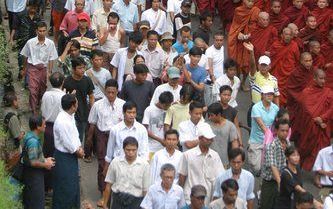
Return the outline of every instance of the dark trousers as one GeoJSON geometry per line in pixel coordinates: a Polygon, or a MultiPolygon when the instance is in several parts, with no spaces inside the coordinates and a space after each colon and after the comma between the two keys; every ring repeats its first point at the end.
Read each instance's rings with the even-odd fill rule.
{"type": "Polygon", "coordinates": [[[23,201],[24,209],[44,209],[45,205],[45,201],[44,182],[44,169],[39,168],[35,168],[27,166],[24,166],[23,175],[23,181],[24,185],[23,194],[23,201]]]}
{"type": "Polygon", "coordinates": [[[273,209],[274,207],[276,198],[278,194],[278,186],[276,181],[275,180],[267,181],[263,179],[262,182],[261,190],[260,205],[260,209],[273,209]]]}
{"type": "Polygon", "coordinates": [[[87,123],[86,121],[80,121],[76,120],[76,124],[79,134],[80,141],[83,142],[84,140],[86,131],[87,123]]]}
{"type": "Polygon", "coordinates": [[[251,123],[252,119],[251,121],[251,115],[252,109],[254,105],[254,103],[251,103],[251,104],[248,110],[247,115],[247,123],[248,127],[252,128],[251,127],[251,123]]]}
{"type": "MultiPolygon", "coordinates": [[[[54,149],[55,151],[54,142],[53,127],[54,123],[52,122],[46,122],[46,126],[44,134],[43,153],[45,157],[45,158],[54,156],[54,149]]],[[[52,170],[48,171],[49,170],[45,171],[44,182],[45,180],[45,187],[46,191],[50,189],[52,189],[52,170]]]]}
{"type": "Polygon", "coordinates": [[[100,131],[96,126],[95,132],[96,140],[96,151],[98,162],[98,174],[97,172],[98,187],[99,191],[103,192],[105,188],[105,175],[103,175],[103,171],[105,164],[105,159],[107,148],[108,140],[109,136],[109,132],[104,132],[100,131]]]}
{"type": "Polygon", "coordinates": [[[112,202],[111,209],[139,209],[141,208],[140,205],[143,199],[143,197],[135,197],[126,193],[124,196],[124,193],[113,193],[112,196],[112,202]]]}

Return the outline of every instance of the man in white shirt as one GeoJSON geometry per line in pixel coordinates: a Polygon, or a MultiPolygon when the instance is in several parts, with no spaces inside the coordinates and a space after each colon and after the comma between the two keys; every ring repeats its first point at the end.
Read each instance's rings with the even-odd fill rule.
{"type": "Polygon", "coordinates": [[[161,93],[168,91],[172,93],[173,97],[173,102],[179,101],[180,97],[180,91],[182,87],[182,86],[179,85],[180,71],[177,67],[169,67],[167,71],[168,82],[164,84],[160,85],[155,89],[150,105],[155,104],[158,102],[158,99],[161,93]]]}
{"type": "Polygon", "coordinates": [[[58,57],[58,54],[54,42],[46,37],[47,31],[47,26],[45,22],[38,22],[37,25],[37,37],[30,39],[25,45],[20,53],[20,54],[24,56],[24,65],[22,71],[23,75],[27,72],[29,95],[29,103],[33,114],[37,114],[37,108],[43,95],[46,90],[47,78],[52,73],[53,63],[58,57]]]}
{"type": "Polygon", "coordinates": [[[102,67],[103,61],[103,52],[100,50],[93,50],[91,54],[91,58],[92,68],[87,70],[84,74],[89,77],[92,81],[94,85],[94,95],[95,101],[97,101],[103,98],[105,93],[104,87],[107,80],[111,79],[111,73],[106,69],[102,67]]]}
{"type": "Polygon", "coordinates": [[[103,7],[97,10],[95,10],[92,16],[92,20],[91,27],[95,32],[100,32],[100,29],[103,28],[107,28],[108,26],[107,20],[110,13],[111,12],[112,0],[103,0],[103,7]]]}
{"type": "Polygon", "coordinates": [[[147,107],[144,112],[144,115],[142,123],[147,129],[149,138],[149,147],[150,155],[149,160],[154,154],[154,153],[162,149],[164,144],[164,122],[166,111],[171,105],[173,101],[173,97],[171,92],[166,91],[162,93],[159,97],[159,101],[155,104],[153,104],[147,107]]]}
{"type": "Polygon", "coordinates": [[[199,145],[183,153],[180,163],[179,168],[179,185],[183,187],[184,191],[185,199],[188,204],[190,203],[190,194],[192,186],[199,184],[203,185],[207,190],[207,196],[205,199],[205,205],[207,205],[211,202],[213,195],[212,193],[216,177],[217,177],[220,172],[224,171],[224,168],[218,153],[209,148],[215,136],[212,130],[208,124],[200,125],[198,132],[199,140],[199,145]]]}
{"type": "Polygon", "coordinates": [[[221,186],[224,181],[228,179],[235,179],[237,182],[239,187],[238,192],[238,197],[246,201],[247,201],[247,209],[254,209],[254,199],[255,197],[254,192],[254,188],[255,180],[253,174],[246,170],[242,168],[245,162],[245,152],[239,148],[235,148],[230,150],[229,155],[228,153],[230,167],[229,169],[220,173],[216,180],[215,185],[213,196],[215,200],[216,199],[222,197],[222,193],[221,186]]]}
{"type": "Polygon", "coordinates": [[[146,128],[135,120],[137,113],[137,108],[135,103],[128,101],[123,106],[123,110],[124,120],[120,122],[111,129],[109,137],[107,146],[107,150],[105,158],[105,163],[104,172],[106,172],[112,159],[116,157],[124,156],[124,151],[122,147],[122,144],[126,137],[132,136],[136,138],[139,144],[138,151],[138,155],[144,159],[149,160],[148,134],[146,128]]]}
{"type": "Polygon", "coordinates": [[[151,29],[152,30],[156,31],[159,35],[162,35],[165,31],[166,33],[166,16],[165,12],[160,9],[159,8],[160,4],[160,0],[152,0],[152,8],[151,8],[147,10],[142,13],[141,21],[145,20],[149,21],[151,29]]]}
{"type": "Polygon", "coordinates": [[[79,171],[78,158],[84,158],[84,151],[81,144],[78,131],[75,122],[74,115],[78,107],[78,102],[74,94],[65,94],[61,100],[61,105],[63,110],[58,115],[54,125],[54,141],[55,149],[54,156],[56,163],[53,172],[53,207],[54,209],[69,208],[80,208],[80,196],[79,171]]]}
{"type": "MultiPolygon", "coordinates": [[[[45,157],[53,157],[54,153],[54,142],[53,129],[54,123],[60,111],[62,110],[61,105],[61,98],[66,94],[62,90],[64,79],[64,75],[58,72],[54,72],[50,77],[50,82],[52,86],[50,90],[45,92],[42,98],[41,109],[42,115],[46,122],[46,126],[44,134],[43,153],[45,157]]],[[[50,172],[45,172],[45,187],[48,191],[52,189],[52,177],[50,172]]]]}
{"type": "Polygon", "coordinates": [[[330,178],[332,179],[333,177],[333,163],[332,165],[333,159],[333,147],[332,145],[327,147],[320,150],[316,158],[316,160],[313,167],[313,171],[316,173],[315,178],[315,185],[320,188],[320,190],[319,194],[323,197],[322,201],[324,201],[324,197],[328,196],[328,195],[332,189],[332,180],[330,180],[330,178]]]}
{"type": "Polygon", "coordinates": [[[231,87],[232,89],[231,97],[229,102],[228,103],[231,107],[236,108],[238,104],[236,100],[237,96],[240,86],[240,79],[236,76],[237,72],[237,65],[236,61],[230,58],[229,58],[224,61],[223,65],[224,67],[225,73],[215,80],[213,87],[212,93],[215,98],[216,101],[220,101],[220,87],[227,85],[231,87]]]}
{"type": "MultiPolygon", "coordinates": [[[[96,140],[96,154],[98,161],[98,170],[97,174],[98,184],[98,188],[101,193],[105,190],[105,175],[103,175],[103,171],[105,162],[105,158],[109,135],[109,131],[117,124],[123,120],[123,116],[122,109],[125,101],[117,97],[118,91],[118,84],[116,80],[110,78],[105,84],[105,96],[100,100],[94,103],[90,111],[88,119],[89,124],[89,128],[86,142],[89,147],[89,151],[92,148],[93,140],[96,140]]],[[[101,206],[104,204],[100,201],[96,204],[101,206]]]]}
{"type": "Polygon", "coordinates": [[[179,132],[180,144],[182,147],[184,152],[192,148],[197,146],[199,144],[198,133],[198,129],[201,124],[203,123],[199,121],[202,119],[203,109],[204,105],[199,102],[195,101],[190,104],[189,109],[190,119],[182,122],[180,123],[178,128],[179,132]]]}
{"type": "Polygon", "coordinates": [[[170,16],[171,22],[172,24],[174,21],[175,15],[179,13],[181,10],[181,4],[183,0],[168,0],[167,3],[167,12],[168,12],[170,16]]]}
{"type": "Polygon", "coordinates": [[[223,64],[224,60],[224,49],[223,45],[224,41],[224,36],[221,31],[214,34],[214,43],[212,46],[208,47],[205,54],[208,59],[208,63],[209,69],[208,71],[210,76],[211,81],[213,82],[217,79],[222,75],[224,74],[223,64]]]}
{"type": "Polygon", "coordinates": [[[107,205],[111,195],[112,200],[111,203],[111,209],[122,209],[126,208],[131,209],[135,209],[139,208],[142,201],[148,190],[149,184],[149,166],[148,162],[144,159],[140,158],[137,153],[138,151],[139,144],[135,137],[130,136],[126,137],[122,143],[121,147],[123,147],[124,156],[119,156],[114,159],[109,166],[105,180],[106,184],[105,190],[103,194],[103,209],[108,209],[107,205]]]}
{"type": "Polygon", "coordinates": [[[174,129],[170,129],[165,132],[164,137],[164,146],[166,147],[160,150],[155,153],[151,162],[151,179],[150,177],[151,184],[162,181],[161,180],[160,171],[162,166],[167,163],[171,164],[175,167],[176,171],[174,179],[174,183],[178,183],[178,169],[180,161],[182,154],[177,148],[177,147],[179,140],[179,136],[178,132],[174,129]]]}
{"type": "MultiPolygon", "coordinates": [[[[95,0],[85,0],[84,3],[84,11],[91,16],[94,14],[94,5],[93,1],[95,0]]],[[[67,9],[69,11],[75,10],[75,5],[76,1],[74,0],[67,0],[66,4],[65,5],[65,9],[67,9]]]]}
{"type": "Polygon", "coordinates": [[[179,185],[173,184],[176,172],[175,167],[171,164],[164,164],[160,170],[160,174],[162,181],[157,182],[152,185],[148,190],[148,192],[142,202],[140,206],[143,209],[165,209],[169,208],[176,209],[180,209],[185,205],[185,201],[184,197],[183,190],[179,185]]]}

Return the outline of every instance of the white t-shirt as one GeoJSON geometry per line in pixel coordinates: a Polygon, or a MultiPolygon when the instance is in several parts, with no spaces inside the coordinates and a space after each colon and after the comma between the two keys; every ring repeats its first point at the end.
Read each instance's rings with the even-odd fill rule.
{"type": "Polygon", "coordinates": [[[171,86],[170,86],[168,82],[157,87],[154,92],[153,97],[152,97],[150,105],[156,104],[159,100],[159,97],[163,92],[168,91],[172,93],[173,95],[173,100],[174,102],[180,100],[180,91],[182,87],[183,86],[177,85],[179,86],[175,89],[171,86]]]}
{"type": "Polygon", "coordinates": [[[220,49],[216,49],[214,45],[212,45],[207,49],[205,54],[207,57],[207,59],[212,59],[213,63],[213,69],[214,75],[216,79],[220,77],[220,76],[224,74],[224,69],[223,65],[224,59],[224,49],[223,45],[220,49]]]}
{"type": "MultiPolygon", "coordinates": [[[[85,0],[85,4],[84,11],[91,16],[93,15],[94,11],[94,4],[93,0],[85,0]]],[[[65,9],[67,9],[69,11],[75,10],[75,0],[67,0],[66,4],[65,5],[65,9]]]]}
{"type": "MultiPolygon", "coordinates": [[[[103,87],[105,86],[106,81],[112,78],[110,72],[104,68],[101,68],[101,70],[97,72],[97,71],[90,69],[88,70],[92,71],[92,72],[94,76],[103,87]]],[[[95,99],[99,99],[104,97],[104,94],[100,88],[100,86],[96,83],[95,83],[93,79],[91,79],[93,82],[95,88],[94,91],[94,95],[95,99]]],[[[85,75],[89,77],[91,77],[87,75],[87,72],[85,72],[85,75]]]]}
{"type": "Polygon", "coordinates": [[[178,14],[181,10],[181,6],[182,0],[168,0],[167,5],[167,12],[174,12],[174,15],[178,14]]]}
{"type": "Polygon", "coordinates": [[[323,209],[332,209],[333,207],[333,194],[330,194],[330,195],[326,197],[324,202],[323,209]]]}
{"type": "MultiPolygon", "coordinates": [[[[164,120],[166,112],[166,111],[163,110],[159,108],[154,104],[147,107],[145,111],[144,110],[144,115],[143,119],[142,124],[147,125],[148,125],[148,130],[149,130],[155,135],[163,139],[164,137],[164,120]]],[[[163,148],[163,145],[158,142],[155,140],[149,137],[149,151],[151,152],[155,152],[163,148]]]]}

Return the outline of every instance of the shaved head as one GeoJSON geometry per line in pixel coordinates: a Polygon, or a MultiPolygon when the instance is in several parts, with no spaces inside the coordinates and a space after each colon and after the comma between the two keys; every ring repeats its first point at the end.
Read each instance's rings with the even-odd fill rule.
{"type": "Polygon", "coordinates": [[[312,41],[310,41],[309,44],[309,49],[310,53],[317,55],[320,53],[320,43],[318,41],[314,40],[312,41]]]}
{"type": "Polygon", "coordinates": [[[288,44],[292,39],[293,37],[292,32],[290,28],[287,27],[283,29],[281,36],[283,41],[288,44]]]}
{"type": "Polygon", "coordinates": [[[312,64],[313,62],[312,55],[308,52],[304,52],[301,54],[300,61],[301,65],[308,70],[310,70],[312,68],[312,64]]]}
{"type": "Polygon", "coordinates": [[[317,85],[322,88],[323,87],[324,87],[326,79],[326,75],[324,71],[321,69],[317,69],[316,71],[315,69],[314,76],[314,80],[317,85]]]}
{"type": "Polygon", "coordinates": [[[269,24],[269,14],[266,12],[260,12],[259,15],[258,24],[262,27],[267,27],[269,24]]]}
{"type": "Polygon", "coordinates": [[[293,36],[296,37],[297,36],[299,31],[297,25],[293,23],[289,23],[287,27],[291,29],[293,36]]]}

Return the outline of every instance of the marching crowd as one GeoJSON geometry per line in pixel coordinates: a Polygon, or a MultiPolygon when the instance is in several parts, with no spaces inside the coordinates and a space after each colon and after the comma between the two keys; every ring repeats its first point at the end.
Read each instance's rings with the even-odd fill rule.
{"type": "Polygon", "coordinates": [[[95,156],[99,169],[89,171],[89,175],[96,175],[100,197],[96,205],[104,209],[236,209],[292,209],[333,208],[333,148],[331,144],[333,121],[333,4],[327,0],[232,0],[204,0],[198,1],[182,0],[5,0],[10,32],[10,44],[18,50],[18,78],[29,92],[29,106],[31,113],[29,120],[30,131],[25,132],[19,118],[19,99],[15,92],[7,92],[4,96],[4,124],[7,136],[0,144],[0,156],[5,162],[13,183],[23,183],[22,201],[25,209],[45,209],[45,196],[52,196],[52,209],[64,209],[81,208],[79,158],[89,164],[95,156]],[[248,108],[247,121],[240,121],[238,95],[239,90],[250,93],[251,104],[248,108]],[[303,186],[302,171],[314,171],[313,183],[320,189],[320,194],[312,194],[303,186]],[[44,19],[47,2],[51,4],[51,21],[47,24],[44,19]],[[213,28],[213,22],[220,18],[221,28],[213,28]],[[14,175],[20,165],[22,169],[21,179],[14,175]],[[199,15],[199,26],[191,22],[199,15]],[[259,189],[255,189],[255,178],[260,181],[259,189]],[[249,132],[249,138],[243,134],[245,129],[249,132]]]}

